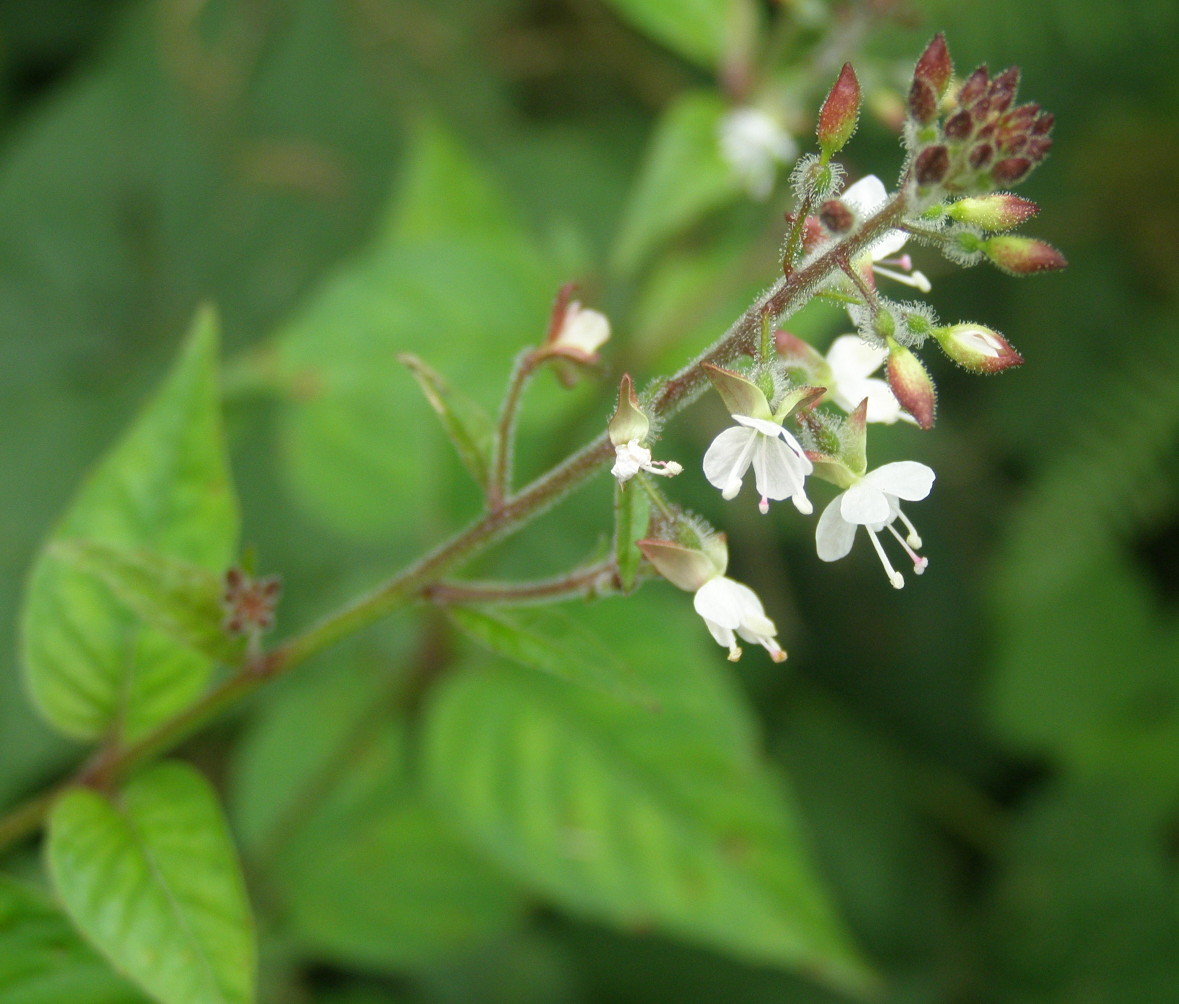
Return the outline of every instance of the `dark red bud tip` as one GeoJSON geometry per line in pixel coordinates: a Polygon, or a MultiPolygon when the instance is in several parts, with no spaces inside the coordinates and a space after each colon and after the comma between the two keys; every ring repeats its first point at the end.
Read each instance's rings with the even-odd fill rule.
{"type": "Polygon", "coordinates": [[[834,234],[842,234],[847,232],[851,227],[854,221],[853,215],[843,202],[837,199],[825,201],[819,208],[819,220],[827,230],[834,234]]]}
{"type": "Polygon", "coordinates": [[[845,62],[820,111],[816,133],[822,151],[829,156],[843,147],[854,132],[857,124],[861,99],[860,85],[851,64],[845,62]]]}
{"type": "Polygon", "coordinates": [[[938,184],[944,179],[949,169],[950,164],[948,152],[944,146],[938,145],[923,149],[914,161],[914,176],[919,186],[928,186],[938,184]]]}
{"type": "Polygon", "coordinates": [[[974,128],[973,119],[969,111],[963,109],[953,114],[946,122],[944,129],[946,137],[955,140],[963,140],[970,136],[974,128]]]}
{"type": "Polygon", "coordinates": [[[983,96],[989,84],[989,77],[987,69],[984,65],[975,70],[967,79],[959,92],[958,99],[960,105],[964,107],[970,106],[983,96]]]}
{"type": "Polygon", "coordinates": [[[968,161],[971,167],[976,170],[980,169],[990,162],[994,152],[993,147],[988,143],[982,143],[972,148],[968,157],[968,161]]]}
{"type": "Polygon", "coordinates": [[[1024,179],[1030,172],[1034,165],[1033,161],[1025,157],[1008,157],[996,162],[991,169],[991,178],[998,185],[1013,185],[1024,179]]]}
{"type": "Polygon", "coordinates": [[[926,125],[936,119],[938,108],[938,98],[933,87],[926,81],[914,78],[910,89],[907,102],[909,115],[917,124],[926,125]]]}
{"type": "Polygon", "coordinates": [[[922,81],[930,86],[938,99],[944,93],[952,75],[952,64],[943,34],[939,31],[929,43],[916,64],[913,76],[914,81],[922,81]]]}
{"type": "Polygon", "coordinates": [[[1042,114],[1036,119],[1031,131],[1035,135],[1045,135],[1051,130],[1055,117],[1053,113],[1046,112],[1042,114]]]}

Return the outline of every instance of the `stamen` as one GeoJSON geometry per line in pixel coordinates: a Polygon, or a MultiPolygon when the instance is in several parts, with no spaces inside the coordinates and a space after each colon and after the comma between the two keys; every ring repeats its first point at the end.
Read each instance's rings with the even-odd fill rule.
{"type": "Polygon", "coordinates": [[[878,264],[873,264],[873,271],[880,275],[884,276],[905,285],[913,287],[924,293],[930,292],[932,287],[927,277],[921,271],[914,271],[910,274],[906,274],[882,267],[878,264]]]}
{"type": "Polygon", "coordinates": [[[898,507],[898,517],[904,524],[908,531],[907,542],[914,548],[919,550],[922,546],[922,540],[917,531],[914,525],[903,512],[898,507]]]}
{"type": "Polygon", "coordinates": [[[894,258],[882,259],[883,264],[888,265],[895,266],[905,272],[912,272],[912,261],[910,255],[907,253],[894,258]]]}
{"type": "Polygon", "coordinates": [[[759,511],[764,515],[768,513],[769,509],[769,500],[766,496],[762,496],[758,504],[759,511]]]}
{"type": "Polygon", "coordinates": [[[892,524],[888,524],[888,529],[897,540],[913,562],[915,573],[919,575],[923,573],[928,564],[928,559],[917,554],[905,539],[902,538],[899,533],[892,524]]]}
{"type": "Polygon", "coordinates": [[[878,539],[877,535],[878,531],[869,529],[870,538],[874,548],[886,572],[891,585],[897,589],[903,588],[904,583],[903,576],[893,568],[886,555],[878,539]]]}
{"type": "Polygon", "coordinates": [[[738,662],[742,654],[742,649],[733,642],[729,647],[728,661],[733,662],[738,662]]]}

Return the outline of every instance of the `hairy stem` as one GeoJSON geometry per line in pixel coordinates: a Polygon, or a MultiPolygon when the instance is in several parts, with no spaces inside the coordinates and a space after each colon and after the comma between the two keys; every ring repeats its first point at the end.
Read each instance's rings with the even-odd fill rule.
{"type": "MultiPolygon", "coordinates": [[[[161,756],[256,691],[344,637],[355,633],[410,603],[423,598],[441,579],[496,543],[523,528],[569,492],[602,471],[615,452],[605,432],[464,529],[385,582],[271,650],[253,656],[193,704],[134,743],[117,749],[103,748],[74,775],[19,805],[0,819],[0,850],[39,829],[58,794],[69,787],[80,784],[112,785],[138,767],[161,756]]],[[[655,417],[668,418],[681,411],[700,396],[709,384],[701,364],[730,365],[741,356],[756,354],[764,317],[779,320],[801,307],[827,279],[886,230],[895,227],[907,208],[904,189],[859,228],[795,271],[781,277],[752,303],[717,341],[659,386],[649,406],[655,417]]]]}

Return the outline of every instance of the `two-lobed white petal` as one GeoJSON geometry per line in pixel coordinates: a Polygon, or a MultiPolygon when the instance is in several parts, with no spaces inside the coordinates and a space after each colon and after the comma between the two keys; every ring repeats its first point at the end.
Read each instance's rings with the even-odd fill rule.
{"type": "Polygon", "coordinates": [[[739,482],[752,464],[754,470],[756,487],[760,495],[770,499],[783,500],[802,490],[804,478],[813,472],[813,465],[793,435],[772,421],[734,414],[733,419],[740,424],[722,431],[713,441],[706,453],[703,462],[704,475],[713,486],[725,491],[735,480],[739,482]]]}
{"type": "Polygon", "coordinates": [[[739,631],[747,640],[759,642],[762,637],[771,637],[777,632],[774,624],[766,615],[761,601],[753,590],[741,583],[723,576],[717,576],[707,582],[696,591],[694,598],[694,609],[707,623],[729,631],[739,631]]]}
{"type": "Polygon", "coordinates": [[[912,461],[901,461],[886,464],[867,473],[862,480],[891,495],[907,501],[916,501],[924,499],[929,495],[936,476],[934,471],[923,463],[912,461]]]}
{"type": "Polygon", "coordinates": [[[840,510],[842,494],[831,501],[825,508],[816,524],[816,541],[818,557],[825,562],[832,562],[840,559],[849,553],[853,545],[857,524],[849,522],[843,518],[840,510]]]}
{"type": "Polygon", "coordinates": [[[884,363],[888,354],[885,348],[870,345],[857,335],[843,335],[834,340],[825,358],[831,370],[832,379],[831,396],[837,406],[850,413],[867,397],[866,422],[892,424],[901,418],[909,419],[886,382],[871,376],[884,363]]]}

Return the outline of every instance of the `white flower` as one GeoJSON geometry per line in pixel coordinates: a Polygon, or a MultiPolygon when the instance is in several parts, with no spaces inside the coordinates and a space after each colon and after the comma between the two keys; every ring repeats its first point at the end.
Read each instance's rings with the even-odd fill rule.
{"type": "Polygon", "coordinates": [[[887,348],[871,346],[857,335],[843,335],[834,340],[825,358],[831,372],[828,391],[835,404],[849,414],[867,397],[868,403],[866,421],[893,424],[899,419],[915,423],[914,419],[903,410],[886,381],[871,376],[888,358],[887,348]]]}
{"type": "MultiPolygon", "coordinates": [[[[894,229],[886,232],[871,244],[865,254],[870,258],[872,271],[906,285],[916,288],[923,293],[928,293],[931,288],[928,278],[921,272],[912,269],[912,262],[908,255],[893,258],[907,243],[908,235],[900,230],[894,229]],[[881,263],[898,266],[901,271],[883,267],[881,263]]],[[[871,216],[887,202],[888,194],[884,185],[876,175],[868,175],[851,185],[839,198],[860,222],[871,216]]]]}
{"type": "Polygon", "coordinates": [[[610,337],[610,325],[607,317],[599,311],[582,307],[578,301],[573,301],[567,306],[559,329],[551,342],[554,348],[592,357],[596,352],[610,337]]]}
{"type": "Polygon", "coordinates": [[[739,660],[742,650],[736,643],[735,635],[749,642],[764,646],[775,662],[782,662],[787,657],[776,641],[776,626],[767,618],[761,601],[752,589],[721,574],[704,583],[694,594],[694,608],[703,619],[714,639],[722,646],[728,648],[730,661],[739,660]]]}
{"type": "Polygon", "coordinates": [[[923,545],[914,526],[900,509],[899,500],[914,501],[924,499],[930,492],[935,476],[932,468],[918,462],[904,461],[886,464],[866,474],[834,499],[823,512],[816,527],[817,552],[820,559],[830,563],[849,554],[858,525],[866,528],[891,584],[899,590],[904,584],[903,576],[892,567],[878,538],[879,532],[887,527],[913,562],[915,574],[923,574],[929,560],[915,552],[923,545]],[[903,539],[892,523],[899,518],[909,532],[903,539]]]}
{"type": "Polygon", "coordinates": [[[610,473],[623,485],[641,470],[657,475],[672,477],[682,472],[682,465],[674,461],[653,461],[651,451],[640,444],[636,438],[616,446],[616,461],[610,473]]]}
{"type": "Polygon", "coordinates": [[[741,107],[728,112],[718,124],[718,137],[722,156],[752,197],[760,201],[766,199],[771,192],[778,164],[784,164],[794,160],[798,152],[797,145],[787,132],[767,113],[754,107],[741,107]]]}
{"type": "Polygon", "coordinates": [[[804,478],[812,472],[813,466],[795,437],[773,421],[734,414],[733,418],[738,424],[723,431],[715,438],[704,456],[703,469],[708,482],[721,490],[724,499],[732,499],[740,490],[743,477],[751,465],[754,469],[756,487],[761,497],[759,507],[763,513],[768,512],[768,499],[783,500],[790,497],[800,513],[809,514],[814,510],[804,491],[804,478]]]}

